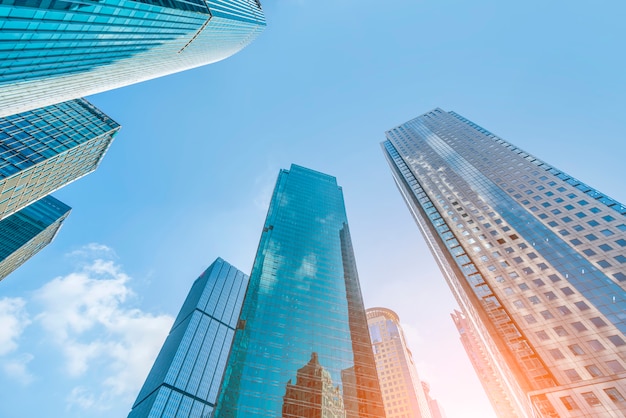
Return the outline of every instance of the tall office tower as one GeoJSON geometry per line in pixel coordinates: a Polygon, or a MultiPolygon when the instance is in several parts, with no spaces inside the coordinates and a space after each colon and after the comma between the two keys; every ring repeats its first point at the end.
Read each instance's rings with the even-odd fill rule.
{"type": "Polygon", "coordinates": [[[397,314],[390,309],[382,308],[370,308],[366,311],[372,346],[387,418],[431,418],[430,408],[414,364],[411,352],[408,348],[397,314]]]}
{"type": "Polygon", "coordinates": [[[290,417],[378,418],[385,417],[381,398],[349,232],[342,193],[333,177],[292,164],[290,170],[281,170],[273,194],[250,279],[249,286],[225,375],[223,388],[218,401],[215,417],[290,417]]]}
{"type": "Polygon", "coordinates": [[[430,396],[430,385],[425,381],[421,382],[423,388],[432,418],[444,418],[443,410],[440,406],[438,401],[430,396]]]}
{"type": "Polygon", "coordinates": [[[84,99],[77,99],[6,117],[0,119],[0,219],[7,217],[61,187],[95,170],[119,129],[119,125],[84,99]]]}
{"type": "Polygon", "coordinates": [[[626,207],[567,174],[529,154],[455,113],[435,109],[387,132],[382,146],[395,180],[464,314],[471,323],[481,345],[513,405],[513,416],[574,417],[584,416],[621,417],[626,410],[626,343],[624,335],[626,328],[626,216],[626,207]]]}
{"type": "Polygon", "coordinates": [[[128,418],[192,418],[209,417],[214,409],[216,401],[249,279],[246,275],[223,260],[219,257],[194,283],[154,364],[133,406],[128,418]]]}
{"type": "Polygon", "coordinates": [[[0,221],[0,281],[37,253],[54,239],[55,235],[72,209],[52,196],[46,196],[4,219],[0,221]]]}
{"type": "Polygon", "coordinates": [[[504,388],[502,383],[499,379],[499,375],[495,372],[487,355],[484,351],[479,339],[471,323],[462,312],[455,310],[451,316],[460,335],[461,342],[491,404],[498,417],[506,417],[513,416],[514,407],[509,398],[508,392],[504,388]]]}
{"type": "Polygon", "coordinates": [[[215,62],[231,56],[253,41],[266,25],[259,0],[51,0],[41,1],[7,0],[0,2],[0,116],[5,116],[105,91],[215,62]]]}

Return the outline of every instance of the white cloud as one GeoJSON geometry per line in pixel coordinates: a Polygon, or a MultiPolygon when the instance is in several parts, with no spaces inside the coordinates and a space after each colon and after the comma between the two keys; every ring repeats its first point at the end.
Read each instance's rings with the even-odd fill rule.
{"type": "Polygon", "coordinates": [[[24,385],[28,385],[34,380],[34,376],[27,370],[27,364],[35,357],[31,354],[27,353],[23,353],[15,357],[2,362],[1,367],[6,375],[24,385]]]}
{"type": "Polygon", "coordinates": [[[0,356],[10,353],[18,348],[18,339],[24,330],[30,323],[28,316],[24,308],[25,304],[24,300],[20,298],[5,298],[0,299],[0,324],[3,324],[0,327],[0,356]]]}
{"type": "MultiPolygon", "coordinates": [[[[154,315],[129,306],[134,294],[129,286],[130,278],[121,270],[120,266],[109,260],[96,259],[85,265],[81,270],[52,280],[35,292],[34,300],[42,306],[42,311],[35,318],[56,346],[60,348],[65,358],[64,369],[69,376],[82,382],[67,397],[68,405],[83,408],[107,409],[112,400],[134,400],[173,322],[173,318],[167,315],[154,315]],[[90,385],[84,382],[98,382],[90,385]]],[[[91,247],[98,253],[102,248],[95,244],[91,247]]]]}
{"type": "Polygon", "coordinates": [[[116,256],[115,251],[111,248],[103,244],[95,243],[89,243],[76,250],[70,252],[65,255],[72,257],[92,257],[96,256],[103,257],[107,257],[116,256]]]}

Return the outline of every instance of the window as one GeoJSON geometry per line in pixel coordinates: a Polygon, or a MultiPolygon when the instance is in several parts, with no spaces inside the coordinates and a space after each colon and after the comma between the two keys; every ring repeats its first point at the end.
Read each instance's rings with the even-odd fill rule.
{"type": "Polygon", "coordinates": [[[520,290],[524,291],[529,289],[529,287],[526,283],[522,283],[518,286],[520,289],[520,290]]]}
{"type": "Polygon", "coordinates": [[[575,302],[574,305],[581,311],[587,310],[591,308],[583,301],[578,301],[580,302],[575,302]]]}
{"type": "Polygon", "coordinates": [[[610,388],[608,388],[604,389],[604,391],[611,400],[615,402],[623,402],[626,400],[625,399],[618,390],[614,387],[610,388]]]}
{"type": "Polygon", "coordinates": [[[534,279],[533,282],[537,287],[540,287],[545,285],[544,281],[541,279],[534,279]]]}
{"type": "Polygon", "coordinates": [[[532,296],[528,298],[530,302],[534,305],[535,305],[540,303],[540,299],[536,296],[532,296]]]}
{"type": "Polygon", "coordinates": [[[587,222],[591,227],[594,227],[599,225],[599,222],[595,221],[596,220],[592,220],[587,222]]]}
{"type": "Polygon", "coordinates": [[[589,241],[593,241],[599,239],[593,234],[589,234],[585,235],[585,238],[589,240],[589,241]]]}
{"type": "Polygon", "coordinates": [[[543,317],[545,319],[550,319],[554,318],[550,311],[546,310],[542,311],[540,313],[543,317]]]}
{"type": "Polygon", "coordinates": [[[524,318],[528,324],[533,324],[537,322],[537,320],[533,317],[535,316],[528,314],[530,315],[525,315],[524,318]]]}
{"type": "Polygon", "coordinates": [[[599,368],[595,365],[587,365],[589,366],[584,366],[592,377],[598,377],[603,376],[603,374],[599,368]]]}
{"type": "Polygon", "coordinates": [[[544,295],[547,299],[548,300],[553,300],[557,299],[557,296],[551,291],[547,292],[545,292],[544,295]]]}
{"type": "Polygon", "coordinates": [[[518,257],[514,257],[513,260],[514,261],[517,263],[522,263],[523,261],[521,257],[517,256],[518,257]]]}
{"type": "Polygon", "coordinates": [[[617,335],[612,335],[614,336],[609,336],[608,338],[614,345],[618,347],[621,346],[626,345],[626,343],[621,337],[617,335]]]}
{"type": "Polygon", "coordinates": [[[607,268],[611,266],[611,265],[608,261],[604,260],[601,260],[596,263],[601,267],[606,268],[607,268]]]}
{"type": "Polygon", "coordinates": [[[577,239],[574,239],[570,241],[573,245],[577,246],[582,244],[582,242],[581,241],[577,239]]]}
{"type": "Polygon", "coordinates": [[[618,239],[620,240],[616,240],[615,242],[622,247],[626,246],[626,240],[624,239],[618,239]]]}
{"type": "Polygon", "coordinates": [[[603,235],[607,236],[611,236],[615,234],[614,233],[608,229],[605,229],[600,231],[603,235]]]}
{"type": "Polygon", "coordinates": [[[573,327],[577,332],[582,332],[587,330],[586,326],[582,323],[582,322],[578,321],[571,324],[573,327]]]}
{"type": "Polygon", "coordinates": [[[562,402],[566,409],[570,411],[573,410],[578,409],[578,407],[571,396],[565,396],[560,398],[562,402]]]}
{"type": "Polygon", "coordinates": [[[558,326],[554,328],[554,332],[555,331],[557,335],[562,336],[568,336],[569,334],[562,326],[558,326]]]}
{"type": "Polygon", "coordinates": [[[606,362],[607,367],[611,370],[611,372],[616,374],[619,373],[626,371],[626,369],[616,360],[611,360],[606,362]]]}
{"type": "Polygon", "coordinates": [[[579,218],[581,218],[581,219],[587,216],[585,213],[581,212],[577,212],[575,215],[579,218]]]}
{"type": "Polygon", "coordinates": [[[553,283],[556,282],[560,281],[561,280],[557,275],[553,274],[551,275],[548,276],[548,277],[553,283]]]}
{"type": "Polygon", "coordinates": [[[573,295],[575,292],[569,287],[563,287],[565,288],[561,288],[561,290],[566,296],[573,295]]]}
{"type": "MultiPolygon", "coordinates": [[[[597,254],[596,253],[596,252],[590,249],[586,249],[582,251],[586,256],[590,257],[597,254]]],[[[605,243],[604,245],[606,245],[605,243]]]]}
{"type": "Polygon", "coordinates": [[[622,264],[626,263],[626,256],[622,255],[619,255],[613,258],[621,264],[622,264]]]}
{"type": "Polygon", "coordinates": [[[550,349],[549,352],[555,360],[564,359],[565,357],[561,352],[560,350],[556,349],[550,349]]]}
{"type": "Polygon", "coordinates": [[[610,222],[616,219],[609,215],[607,215],[603,217],[604,220],[608,222],[610,222]]]}
{"type": "Polygon", "coordinates": [[[580,394],[582,395],[582,396],[587,402],[590,406],[597,406],[602,404],[593,392],[584,392],[580,394]]]}
{"type": "Polygon", "coordinates": [[[590,320],[597,328],[601,328],[602,327],[607,326],[607,325],[605,321],[599,317],[595,317],[590,319],[590,320]]]}
{"type": "Polygon", "coordinates": [[[572,344],[574,345],[569,345],[568,347],[572,352],[575,355],[583,355],[585,354],[582,348],[577,344],[572,344]]]}
{"type": "Polygon", "coordinates": [[[549,340],[550,338],[546,332],[542,330],[537,332],[536,333],[537,337],[542,341],[549,340]]]}
{"type": "Polygon", "coordinates": [[[591,347],[593,351],[597,352],[605,350],[605,347],[596,339],[595,339],[587,342],[590,347],[591,347]]]}
{"type": "Polygon", "coordinates": [[[622,282],[626,281],[626,275],[624,273],[620,272],[616,273],[612,275],[620,282],[622,282]]]}
{"type": "Polygon", "coordinates": [[[565,375],[569,378],[571,382],[576,382],[582,380],[582,379],[578,373],[573,369],[566,369],[568,370],[564,370],[565,375]]]}
{"type": "MultiPolygon", "coordinates": [[[[613,249],[612,247],[607,244],[602,244],[598,247],[601,249],[606,252],[607,252],[613,249]]],[[[595,256],[595,253],[594,254],[595,256]]]]}
{"type": "Polygon", "coordinates": [[[560,314],[565,316],[566,315],[571,314],[571,310],[566,306],[563,305],[556,308],[557,310],[560,314]]]}
{"type": "Polygon", "coordinates": [[[524,305],[522,301],[520,300],[515,300],[513,303],[515,306],[516,307],[522,309],[520,308],[524,308],[524,305]]]}

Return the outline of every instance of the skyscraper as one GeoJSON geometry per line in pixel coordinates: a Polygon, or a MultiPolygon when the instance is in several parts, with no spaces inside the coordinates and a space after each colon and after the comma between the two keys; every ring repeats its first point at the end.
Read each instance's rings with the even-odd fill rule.
{"type": "Polygon", "coordinates": [[[118,124],[84,99],[77,99],[5,117],[0,119],[0,219],[7,217],[41,198],[75,180],[95,170],[120,128],[118,124]]]}
{"type": "Polygon", "coordinates": [[[626,409],[626,343],[624,335],[626,328],[626,216],[626,207],[573,177],[518,148],[456,113],[435,109],[387,132],[382,146],[396,182],[465,316],[471,324],[481,348],[511,402],[510,416],[578,417],[583,416],[622,417],[626,409]]]}
{"type": "Polygon", "coordinates": [[[281,170],[275,187],[251,274],[249,286],[225,375],[224,384],[218,402],[215,417],[346,417],[377,418],[385,416],[382,403],[348,227],[342,192],[334,177],[292,164],[290,170],[281,170]]]}
{"type": "Polygon", "coordinates": [[[477,336],[472,324],[461,311],[455,310],[451,316],[460,335],[461,342],[491,404],[497,416],[502,417],[510,416],[514,408],[507,392],[499,379],[498,373],[495,372],[487,355],[483,350],[483,346],[477,336]]]}
{"type": "Polygon", "coordinates": [[[47,245],[52,241],[63,222],[70,213],[71,208],[52,196],[46,196],[4,219],[0,221],[0,281],[47,245]]]}
{"type": "Polygon", "coordinates": [[[93,94],[185,70],[218,61],[233,55],[254,40],[266,25],[259,0],[52,0],[42,1],[8,0],[0,3],[0,116],[10,115],[93,94]]]}
{"type": "Polygon", "coordinates": [[[218,258],[194,283],[154,364],[128,418],[192,418],[209,417],[213,412],[236,327],[249,277],[220,258],[218,258]]]}
{"type": "Polygon", "coordinates": [[[413,361],[412,354],[407,345],[397,314],[389,309],[385,308],[370,308],[366,311],[373,350],[387,418],[431,418],[430,407],[413,361]]]}

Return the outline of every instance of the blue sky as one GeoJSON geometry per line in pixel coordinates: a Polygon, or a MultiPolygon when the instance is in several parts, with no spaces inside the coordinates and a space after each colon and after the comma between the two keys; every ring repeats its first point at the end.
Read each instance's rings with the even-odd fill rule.
{"type": "Polygon", "coordinates": [[[461,347],[449,314],[456,306],[394,184],[379,147],[385,131],[435,107],[453,110],[616,199],[625,203],[626,59],[624,51],[626,3],[615,0],[592,5],[584,1],[555,2],[449,1],[266,0],[263,4],[268,23],[266,31],[246,50],[220,63],[91,97],[91,101],[124,126],[98,170],[54,194],[74,209],[54,243],[0,283],[0,417],[125,417],[193,280],[218,256],[249,272],[278,170],[295,163],[334,175],[343,187],[366,307],[387,306],[400,315],[421,375],[450,418],[494,416],[461,347]]]}

